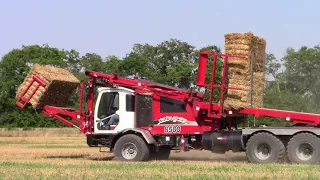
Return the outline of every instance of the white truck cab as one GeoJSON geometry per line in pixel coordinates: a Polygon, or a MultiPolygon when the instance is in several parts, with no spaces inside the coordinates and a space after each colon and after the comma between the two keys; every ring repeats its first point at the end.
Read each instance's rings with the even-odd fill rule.
{"type": "Polygon", "coordinates": [[[113,88],[109,87],[101,87],[97,89],[98,95],[95,105],[94,120],[94,134],[114,134],[128,128],[134,128],[136,124],[134,120],[134,91],[130,89],[122,87],[113,88]]]}

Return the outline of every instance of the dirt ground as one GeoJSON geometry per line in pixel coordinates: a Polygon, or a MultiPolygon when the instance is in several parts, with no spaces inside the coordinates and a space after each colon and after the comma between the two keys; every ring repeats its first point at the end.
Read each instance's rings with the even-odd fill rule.
{"type": "MultiPolygon", "coordinates": [[[[70,148],[74,146],[80,147],[83,152],[89,152],[94,151],[92,155],[96,156],[105,155],[105,153],[99,152],[99,148],[91,148],[87,146],[86,141],[86,137],[77,130],[78,129],[72,128],[59,129],[51,128],[45,129],[39,129],[24,131],[20,129],[10,131],[3,129],[0,130],[0,143],[5,144],[8,142],[12,148],[16,146],[31,145],[38,145],[34,147],[39,147],[39,145],[51,147],[55,148],[61,146],[62,149],[65,146],[70,146],[70,148]],[[66,144],[71,142],[71,144],[66,144]]],[[[186,152],[180,152],[172,151],[169,159],[172,160],[202,161],[218,161],[241,162],[246,162],[247,160],[244,153],[238,153],[228,152],[225,154],[217,154],[204,150],[193,150],[186,152]]]]}

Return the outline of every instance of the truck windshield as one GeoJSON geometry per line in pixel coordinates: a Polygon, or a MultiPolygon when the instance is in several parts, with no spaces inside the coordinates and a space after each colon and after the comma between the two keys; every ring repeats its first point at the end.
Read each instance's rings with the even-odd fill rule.
{"type": "Polygon", "coordinates": [[[117,92],[106,92],[102,94],[101,97],[99,104],[98,109],[97,117],[100,119],[104,118],[113,114],[119,109],[119,93],[117,92]]]}

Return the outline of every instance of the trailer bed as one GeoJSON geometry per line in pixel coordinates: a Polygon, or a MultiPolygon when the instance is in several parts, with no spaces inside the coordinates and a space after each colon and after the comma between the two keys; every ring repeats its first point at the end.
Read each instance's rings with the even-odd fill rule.
{"type": "Polygon", "coordinates": [[[312,132],[313,134],[320,135],[320,128],[316,127],[300,126],[283,126],[279,127],[275,126],[268,126],[266,127],[258,127],[241,129],[242,133],[242,135],[251,135],[257,132],[266,131],[264,132],[269,132],[275,135],[282,135],[291,136],[300,132],[312,132]]]}
{"type": "MultiPolygon", "coordinates": [[[[282,118],[286,120],[291,122],[304,124],[315,125],[320,125],[320,114],[312,113],[299,112],[295,111],[281,110],[276,109],[260,108],[254,108],[249,107],[238,110],[223,109],[222,111],[228,116],[236,116],[249,115],[253,115],[256,117],[267,117],[282,118]]],[[[222,116],[222,115],[218,113],[221,108],[219,104],[212,104],[212,114],[207,116],[217,118],[217,116],[222,116]],[[216,112],[218,114],[213,114],[216,112]]],[[[199,104],[195,105],[198,106],[202,109],[209,109],[211,104],[207,103],[205,104],[199,104]]]]}
{"type": "Polygon", "coordinates": [[[246,114],[250,114],[255,116],[256,117],[270,117],[283,118],[287,120],[292,122],[306,124],[310,124],[319,125],[320,123],[320,114],[307,113],[303,112],[291,111],[281,110],[262,108],[244,108],[243,110],[239,111],[239,113],[246,114]]]}

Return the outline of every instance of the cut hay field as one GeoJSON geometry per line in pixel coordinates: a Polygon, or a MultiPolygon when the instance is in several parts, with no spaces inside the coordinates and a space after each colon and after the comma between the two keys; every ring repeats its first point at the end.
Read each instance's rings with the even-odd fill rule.
{"type": "Polygon", "coordinates": [[[81,134],[75,129],[47,129],[43,130],[22,131],[16,130],[12,131],[0,130],[0,179],[319,179],[320,175],[320,166],[294,165],[284,164],[256,165],[247,163],[244,154],[227,153],[226,155],[219,155],[213,154],[203,151],[196,151],[181,153],[173,153],[168,161],[157,161],[133,163],[129,163],[119,162],[112,160],[112,154],[104,153],[99,152],[99,148],[87,148],[85,136],[81,134]]]}

